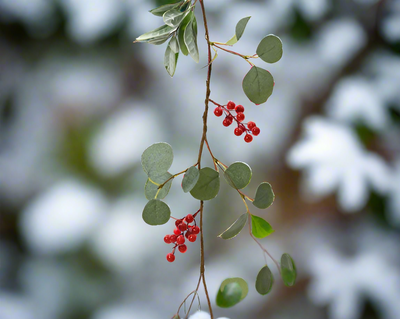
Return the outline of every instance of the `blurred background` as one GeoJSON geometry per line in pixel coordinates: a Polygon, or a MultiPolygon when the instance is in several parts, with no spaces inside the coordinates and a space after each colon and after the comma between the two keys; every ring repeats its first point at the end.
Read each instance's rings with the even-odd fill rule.
{"type": "MultiPolygon", "coordinates": [[[[161,25],[161,20],[147,11],[166,2],[162,0],[0,0],[0,319],[155,319],[172,317],[182,300],[196,287],[199,270],[199,242],[190,244],[185,255],[178,253],[174,264],[164,258],[172,249],[163,242],[164,235],[173,232],[173,222],[153,228],[142,221],[141,213],[146,201],[143,190],[146,177],[139,162],[144,149],[155,142],[164,141],[172,145],[175,156],[171,174],[195,164],[201,135],[207,59],[202,23],[199,18],[200,64],[195,64],[190,57],[181,56],[173,80],[163,68],[164,47],[132,42],[137,36],[161,25]]],[[[205,0],[212,41],[226,42],[233,34],[238,19],[251,15],[246,31],[233,50],[245,54],[254,54],[259,41],[271,32],[282,38],[285,54],[280,62],[270,65],[255,60],[258,66],[269,68],[275,79],[274,93],[265,105],[251,105],[241,90],[241,81],[249,65],[239,58],[220,51],[213,68],[211,99],[223,104],[231,100],[246,107],[246,119],[255,121],[262,132],[248,145],[210,112],[208,139],[216,157],[226,164],[245,160],[252,168],[255,175],[245,191],[251,197],[261,181],[271,182],[276,195],[275,203],[267,210],[252,208],[252,212],[268,220],[277,232],[261,242],[278,260],[285,251],[297,261],[298,281],[292,289],[284,286],[272,262],[268,262],[276,278],[272,293],[260,297],[253,288],[257,272],[265,262],[261,251],[245,232],[228,242],[216,237],[246,210],[235,192],[223,182],[219,196],[205,205],[206,278],[213,301],[221,281],[228,277],[241,277],[249,282],[249,296],[232,309],[214,308],[217,317],[270,319],[400,319],[400,1],[396,0],[205,0]]],[[[198,202],[180,190],[180,178],[176,179],[166,200],[174,216],[179,218],[198,210],[198,202]]],[[[202,310],[208,310],[204,296],[200,293],[202,310]]],[[[213,165],[205,151],[203,165],[213,165]]]]}

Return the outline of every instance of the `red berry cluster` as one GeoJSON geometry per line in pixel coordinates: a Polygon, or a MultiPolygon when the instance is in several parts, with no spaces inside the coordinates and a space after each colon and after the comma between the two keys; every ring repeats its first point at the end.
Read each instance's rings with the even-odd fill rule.
{"type": "Polygon", "coordinates": [[[229,101],[226,106],[224,105],[219,105],[215,108],[214,113],[217,117],[221,116],[225,113],[225,118],[222,124],[227,127],[231,125],[235,119],[237,126],[234,130],[234,134],[237,136],[241,136],[244,132],[246,134],[244,138],[245,142],[250,143],[253,139],[253,135],[256,136],[260,134],[260,129],[256,126],[255,122],[250,121],[244,124],[243,122],[245,118],[244,111],[244,107],[241,105],[235,105],[235,102],[229,101]],[[230,112],[234,110],[237,113],[234,115],[230,112]]]}
{"type": "Polygon", "coordinates": [[[166,258],[169,262],[173,262],[175,259],[175,251],[177,247],[180,252],[184,254],[187,250],[187,246],[185,244],[185,238],[190,242],[195,242],[200,231],[200,228],[196,224],[195,218],[192,214],[188,214],[187,216],[181,219],[177,219],[175,223],[176,227],[171,235],[166,235],[164,238],[164,242],[168,244],[175,244],[172,250],[172,253],[167,254],[166,258]],[[194,223],[194,226],[189,224],[194,223]]]}

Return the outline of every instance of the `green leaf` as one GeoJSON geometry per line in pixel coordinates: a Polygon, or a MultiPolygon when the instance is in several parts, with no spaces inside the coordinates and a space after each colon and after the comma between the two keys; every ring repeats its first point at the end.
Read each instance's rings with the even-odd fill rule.
{"type": "Polygon", "coordinates": [[[179,29],[178,30],[178,37],[180,48],[182,53],[186,56],[190,53],[189,52],[186,45],[184,41],[184,33],[189,22],[192,21],[194,14],[191,10],[190,12],[184,19],[180,25],[179,29]]]}
{"type": "Polygon", "coordinates": [[[218,193],[220,185],[219,173],[213,169],[208,167],[200,169],[200,175],[198,180],[195,186],[190,192],[193,197],[199,200],[209,200],[216,197],[218,193]]]}
{"type": "Polygon", "coordinates": [[[170,35],[164,35],[166,36],[159,37],[152,39],[150,39],[147,43],[156,45],[160,45],[164,43],[169,39],[170,35]]]}
{"type": "Polygon", "coordinates": [[[252,172],[250,166],[247,164],[243,162],[236,162],[232,164],[225,170],[224,175],[225,179],[231,187],[235,188],[236,189],[241,189],[245,187],[249,184],[250,181],[252,176],[252,172]]]}
{"type": "Polygon", "coordinates": [[[231,226],[218,236],[224,239],[230,239],[237,236],[241,231],[245,225],[247,220],[248,215],[249,214],[245,213],[241,215],[231,226]]]}
{"type": "Polygon", "coordinates": [[[169,46],[174,53],[179,53],[179,45],[176,35],[174,35],[171,39],[169,43],[169,46]]]}
{"type": "Polygon", "coordinates": [[[160,27],[144,34],[138,37],[135,42],[148,42],[154,44],[161,44],[159,43],[154,43],[158,40],[160,41],[165,38],[164,42],[167,40],[170,35],[170,34],[176,30],[176,27],[172,27],[167,25],[164,25],[160,27]]]}
{"type": "Polygon", "coordinates": [[[266,102],[269,97],[272,93],[274,84],[274,80],[271,74],[267,71],[259,67],[253,66],[244,78],[242,84],[243,90],[246,95],[250,101],[258,105],[266,102]]]}
{"type": "Polygon", "coordinates": [[[271,271],[267,265],[265,265],[259,272],[257,276],[255,286],[258,293],[262,295],[265,295],[269,293],[272,287],[274,281],[273,276],[271,271]]]}
{"type": "Polygon", "coordinates": [[[252,227],[252,234],[257,238],[264,238],[268,236],[274,232],[274,231],[270,224],[262,218],[254,215],[251,215],[252,227]]]}
{"type": "Polygon", "coordinates": [[[262,39],[257,48],[256,52],[259,57],[264,61],[268,63],[274,63],[280,60],[283,54],[282,42],[279,37],[276,36],[271,34],[262,39]]]}
{"type": "MultiPolygon", "coordinates": [[[[145,193],[146,199],[150,200],[155,198],[156,195],[158,190],[158,186],[165,182],[167,180],[172,176],[170,173],[166,172],[166,173],[160,176],[154,177],[152,179],[148,178],[145,185],[145,193]]],[[[162,199],[166,197],[171,187],[173,180],[172,178],[171,180],[164,185],[160,190],[157,196],[158,199],[162,199]]]]}
{"type": "Polygon", "coordinates": [[[154,177],[162,175],[168,171],[172,164],[173,160],[173,152],[172,148],[169,144],[164,142],[159,142],[161,143],[156,143],[148,147],[143,153],[141,157],[141,161],[143,169],[149,177],[154,178],[154,177]]]}
{"type": "Polygon", "coordinates": [[[143,220],[148,224],[151,225],[161,225],[166,223],[169,221],[171,213],[168,205],[162,201],[158,199],[153,199],[148,202],[144,208],[142,215],[143,220]]]}
{"type": "Polygon", "coordinates": [[[221,284],[216,297],[216,304],[220,307],[226,308],[234,306],[246,297],[248,293],[248,286],[245,280],[241,278],[235,277],[237,278],[229,278],[224,280],[221,284]]]}
{"type": "Polygon", "coordinates": [[[281,274],[283,281],[286,286],[293,286],[295,283],[297,277],[297,273],[296,266],[294,261],[289,254],[286,253],[282,255],[281,260],[281,274]]]}
{"type": "Polygon", "coordinates": [[[200,175],[199,171],[195,166],[191,166],[186,172],[184,175],[182,182],[182,188],[185,193],[191,191],[196,184],[198,180],[200,175]]]}
{"type": "Polygon", "coordinates": [[[195,15],[193,15],[191,20],[188,24],[184,32],[184,41],[190,56],[191,56],[196,63],[200,62],[199,61],[199,53],[197,43],[197,23],[195,15]]]}
{"type": "Polygon", "coordinates": [[[165,12],[166,12],[181,5],[183,1],[182,1],[178,3],[175,3],[163,5],[159,7],[153,9],[148,12],[152,13],[154,15],[159,16],[163,16],[165,12]]]}
{"type": "MultiPolygon", "coordinates": [[[[166,70],[172,78],[175,72],[178,59],[179,55],[179,50],[178,53],[175,53],[171,47],[171,44],[172,38],[170,42],[166,49],[164,57],[164,65],[166,70]]],[[[174,40],[175,38],[175,37],[173,38],[174,40]]]]}
{"type": "Polygon", "coordinates": [[[243,34],[245,29],[248,22],[251,17],[251,16],[243,18],[237,23],[236,27],[235,34],[237,41],[241,38],[243,34]]]}
{"type": "Polygon", "coordinates": [[[181,12],[179,8],[174,8],[164,13],[163,18],[164,23],[172,27],[176,27],[179,26],[179,25],[188,13],[188,11],[181,12]]]}
{"type": "Polygon", "coordinates": [[[236,35],[236,33],[230,40],[225,43],[228,45],[233,45],[238,42],[236,35]]]}
{"type": "Polygon", "coordinates": [[[253,204],[255,206],[258,208],[263,209],[267,208],[272,205],[273,202],[275,197],[272,188],[270,184],[266,182],[263,182],[258,186],[253,204]]]}

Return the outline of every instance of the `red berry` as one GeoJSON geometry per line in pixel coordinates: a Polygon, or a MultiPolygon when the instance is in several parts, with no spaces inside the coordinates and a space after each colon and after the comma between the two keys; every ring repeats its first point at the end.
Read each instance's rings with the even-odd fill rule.
{"type": "Polygon", "coordinates": [[[175,243],[177,239],[177,236],[175,235],[170,235],[170,239],[171,243],[175,243]]]}
{"type": "Polygon", "coordinates": [[[223,110],[222,107],[216,107],[214,111],[214,114],[218,117],[219,117],[223,114],[223,110]]]}
{"type": "Polygon", "coordinates": [[[241,105],[237,105],[235,108],[235,110],[237,113],[242,112],[243,114],[244,110],[244,107],[241,105]]]}
{"type": "Polygon", "coordinates": [[[236,117],[239,122],[242,122],[245,118],[245,117],[244,113],[240,112],[238,112],[236,117]]]}
{"type": "Polygon", "coordinates": [[[243,132],[242,128],[238,127],[236,129],[235,127],[234,134],[237,136],[239,136],[243,134],[243,132]]]}
{"type": "Polygon", "coordinates": [[[185,239],[183,235],[181,235],[177,237],[177,241],[176,241],[178,245],[180,245],[184,243],[185,241],[185,239]]]}
{"type": "Polygon", "coordinates": [[[182,222],[178,227],[179,230],[182,231],[182,232],[187,230],[187,224],[184,222],[182,222]]]}
{"type": "Polygon", "coordinates": [[[188,240],[191,242],[195,242],[197,238],[198,237],[194,234],[192,234],[188,236],[188,240]]]}
{"type": "Polygon", "coordinates": [[[173,232],[174,232],[174,234],[178,236],[179,234],[180,236],[181,232],[178,228],[175,228],[173,232]]]}
{"type": "Polygon", "coordinates": [[[249,143],[253,140],[253,136],[249,134],[246,134],[244,138],[245,142],[249,143]]]}
{"type": "Polygon", "coordinates": [[[185,217],[186,222],[188,223],[192,223],[194,219],[193,215],[189,214],[185,217]]]}
{"type": "Polygon", "coordinates": [[[260,131],[260,130],[257,126],[255,127],[254,127],[250,130],[252,130],[252,134],[256,136],[259,135],[260,131]]]}
{"type": "Polygon", "coordinates": [[[175,258],[174,254],[170,253],[166,256],[168,262],[172,262],[176,259],[175,258]]]}
{"type": "Polygon", "coordinates": [[[164,242],[168,244],[172,243],[171,242],[171,240],[170,235],[166,235],[164,238],[164,242]]]}
{"type": "Polygon", "coordinates": [[[199,234],[200,230],[201,229],[197,226],[194,226],[192,229],[192,233],[196,235],[199,234]]]}
{"type": "Polygon", "coordinates": [[[193,231],[189,230],[185,233],[185,237],[188,238],[189,236],[190,234],[191,236],[192,232],[193,231]]]}
{"type": "Polygon", "coordinates": [[[231,101],[230,100],[227,104],[227,108],[230,110],[234,110],[235,108],[235,103],[231,101]]]}
{"type": "Polygon", "coordinates": [[[252,121],[249,121],[247,124],[248,127],[251,131],[255,126],[256,128],[256,123],[252,121]]]}
{"type": "Polygon", "coordinates": [[[223,121],[223,125],[226,127],[230,126],[232,124],[232,120],[228,117],[226,117],[223,121]]]}
{"type": "Polygon", "coordinates": [[[187,247],[184,243],[183,245],[178,246],[178,250],[182,253],[185,253],[187,251],[187,247]]]}
{"type": "Polygon", "coordinates": [[[178,227],[179,224],[183,222],[181,221],[183,220],[179,219],[175,221],[175,222],[176,227],[178,227]]]}

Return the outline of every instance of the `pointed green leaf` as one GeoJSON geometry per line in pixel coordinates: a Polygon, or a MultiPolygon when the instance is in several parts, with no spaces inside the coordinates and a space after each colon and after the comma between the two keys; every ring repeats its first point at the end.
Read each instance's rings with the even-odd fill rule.
{"type": "Polygon", "coordinates": [[[163,18],[164,23],[172,27],[177,27],[182,21],[188,13],[188,11],[181,12],[179,8],[174,8],[164,13],[163,18]]]}
{"type": "Polygon", "coordinates": [[[191,10],[189,13],[184,19],[180,25],[179,29],[178,30],[178,35],[179,45],[182,53],[186,56],[190,53],[189,52],[186,45],[184,41],[184,33],[189,22],[192,21],[194,13],[191,10]]]}
{"type": "Polygon", "coordinates": [[[247,186],[251,180],[252,174],[251,167],[250,169],[249,165],[243,162],[236,162],[232,164],[225,170],[224,175],[225,180],[227,181],[230,186],[236,189],[241,189],[247,186]]]}
{"type": "Polygon", "coordinates": [[[172,164],[173,160],[173,152],[172,148],[169,144],[164,142],[159,142],[161,143],[156,143],[148,147],[143,153],[141,157],[141,161],[143,169],[149,177],[154,178],[154,177],[162,175],[168,171],[172,164]]]}
{"type": "MultiPolygon", "coordinates": [[[[163,39],[166,37],[168,38],[170,34],[176,30],[176,27],[172,27],[167,25],[164,25],[156,29],[146,33],[138,37],[135,42],[140,42],[144,41],[146,42],[155,41],[158,39],[163,39]]],[[[167,40],[165,39],[164,43],[167,40]]]]}
{"type": "MultiPolygon", "coordinates": [[[[167,180],[173,176],[168,172],[166,172],[166,173],[160,176],[154,177],[152,179],[148,178],[145,185],[145,193],[146,199],[150,200],[155,198],[156,195],[158,190],[158,186],[165,182],[167,180]]],[[[171,187],[173,179],[172,179],[166,183],[160,190],[157,195],[157,199],[162,199],[166,197],[171,187]]]]}
{"type": "Polygon", "coordinates": [[[199,171],[195,166],[191,166],[186,172],[184,175],[182,182],[182,188],[185,193],[191,191],[196,184],[198,180],[200,175],[199,171]]]}
{"type": "Polygon", "coordinates": [[[179,45],[178,40],[175,34],[171,39],[169,43],[169,46],[174,53],[179,53],[179,45]]]}
{"type": "Polygon", "coordinates": [[[245,280],[241,278],[235,277],[237,278],[229,278],[224,280],[221,284],[216,297],[216,304],[220,307],[226,308],[231,307],[235,305],[246,297],[248,293],[248,286],[245,280]]]}
{"type": "Polygon", "coordinates": [[[182,1],[178,3],[175,3],[163,5],[154,9],[148,11],[154,15],[159,16],[163,16],[165,12],[166,12],[181,5],[183,1],[182,1]]]}
{"type": "Polygon", "coordinates": [[[233,45],[238,42],[236,35],[236,33],[230,40],[225,43],[228,45],[233,45]]]}
{"type": "Polygon", "coordinates": [[[161,225],[166,223],[169,221],[171,213],[168,205],[162,201],[158,199],[153,199],[148,202],[144,208],[142,215],[143,220],[148,224],[151,225],[161,225]]]}
{"type": "Polygon", "coordinates": [[[236,27],[235,34],[237,41],[241,38],[243,34],[245,29],[248,22],[251,17],[250,16],[248,17],[243,18],[237,23],[236,27]]]}
{"type": "Polygon", "coordinates": [[[160,45],[164,43],[169,39],[170,35],[171,34],[167,34],[167,35],[154,38],[147,41],[147,43],[156,45],[160,45]]]}
{"type": "Polygon", "coordinates": [[[272,93],[274,84],[274,80],[271,74],[267,71],[259,67],[253,66],[244,78],[242,84],[243,90],[246,95],[250,101],[258,105],[266,102],[269,97],[272,93]]]}
{"type": "Polygon", "coordinates": [[[297,273],[296,266],[294,261],[289,254],[286,253],[282,255],[281,260],[281,274],[283,281],[286,286],[293,286],[295,283],[297,277],[297,273]]]}
{"type": "Polygon", "coordinates": [[[243,228],[245,225],[249,214],[245,213],[241,215],[231,226],[218,236],[224,239],[230,239],[237,236],[243,228]]]}
{"type": "Polygon", "coordinates": [[[193,15],[191,20],[188,24],[184,32],[184,41],[188,51],[190,55],[197,64],[199,61],[199,53],[197,43],[197,23],[195,15],[193,15]]]}
{"type": "Polygon", "coordinates": [[[256,51],[257,55],[264,61],[268,63],[274,63],[280,60],[283,54],[282,42],[279,37],[276,36],[271,34],[263,38],[259,44],[256,51]]]}
{"type": "Polygon", "coordinates": [[[267,208],[272,205],[273,202],[275,197],[272,188],[270,184],[266,182],[263,182],[258,186],[253,204],[255,206],[258,208],[263,209],[267,208]]]}
{"type": "Polygon", "coordinates": [[[179,55],[179,51],[178,53],[173,52],[173,51],[170,45],[168,45],[165,52],[164,59],[164,65],[166,70],[172,78],[175,72],[178,59],[179,55]]]}
{"type": "Polygon", "coordinates": [[[268,236],[274,232],[274,231],[270,224],[262,218],[254,215],[251,215],[252,227],[252,234],[257,238],[264,238],[268,236]]]}
{"type": "Polygon", "coordinates": [[[265,295],[269,293],[272,287],[274,279],[271,271],[267,265],[266,264],[259,272],[257,276],[255,286],[258,293],[262,295],[265,295]]]}
{"type": "Polygon", "coordinates": [[[190,192],[193,197],[199,200],[209,200],[216,197],[218,193],[220,185],[219,173],[209,167],[201,168],[199,178],[195,186],[190,192]]]}

